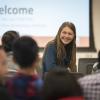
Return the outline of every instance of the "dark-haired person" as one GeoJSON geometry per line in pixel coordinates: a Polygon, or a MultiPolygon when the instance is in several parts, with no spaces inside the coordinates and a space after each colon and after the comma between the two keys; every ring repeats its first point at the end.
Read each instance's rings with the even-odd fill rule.
{"type": "Polygon", "coordinates": [[[3,47],[0,45],[0,100],[11,100],[11,99],[8,93],[7,92],[7,91],[4,85],[4,76],[6,75],[7,71],[7,62],[6,64],[7,60],[7,56],[5,51],[3,47]]]}
{"type": "Polygon", "coordinates": [[[28,36],[23,36],[21,37],[15,41],[14,46],[13,44],[13,49],[14,61],[18,64],[20,68],[17,74],[18,75],[16,75],[11,79],[7,81],[7,88],[9,92],[10,95],[16,100],[41,100],[41,96],[39,95],[41,95],[42,81],[37,74],[36,72],[35,74],[35,69],[38,65],[38,49],[39,49],[37,44],[35,40],[28,36]]]}
{"type": "Polygon", "coordinates": [[[100,50],[98,53],[98,61],[94,63],[92,71],[92,74],[99,72],[100,72],[100,50]]]}
{"type": "Polygon", "coordinates": [[[56,36],[56,38],[48,43],[45,49],[42,62],[43,70],[44,73],[49,71],[49,70],[55,66],[61,66],[67,68],[68,68],[73,72],[77,71],[76,70],[76,29],[74,24],[70,22],[64,22],[60,27],[56,36]]]}
{"type": "Polygon", "coordinates": [[[68,72],[66,68],[62,68],[58,66],[55,67],[49,71],[46,75],[44,79],[43,93],[44,99],[42,100],[84,100],[83,93],[83,92],[75,77],[70,73],[68,72]]]}
{"type": "Polygon", "coordinates": [[[6,53],[7,53],[7,62],[8,70],[11,71],[11,70],[14,71],[15,69],[15,72],[18,67],[18,65],[13,62],[13,56],[12,47],[13,43],[16,39],[20,37],[18,32],[17,32],[13,30],[8,30],[10,31],[6,31],[3,35],[1,39],[2,44],[6,53]]]}
{"type": "Polygon", "coordinates": [[[79,82],[82,87],[84,91],[85,100],[100,100],[100,50],[98,53],[98,67],[97,65],[98,69],[95,73],[84,77],[79,79],[79,82]]]}

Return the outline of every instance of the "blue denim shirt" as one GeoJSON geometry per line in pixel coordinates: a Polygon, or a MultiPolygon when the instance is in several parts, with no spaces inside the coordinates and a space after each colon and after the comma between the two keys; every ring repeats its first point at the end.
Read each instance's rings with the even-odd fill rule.
{"type": "MultiPolygon", "coordinates": [[[[57,64],[57,60],[56,56],[57,58],[56,54],[57,56],[56,49],[57,51],[56,46],[56,45],[52,43],[53,44],[49,44],[45,51],[44,56],[42,62],[43,72],[47,72],[52,68],[56,66],[60,66],[57,64]]],[[[66,56],[62,59],[63,65],[61,66],[66,66],[67,68],[67,66],[70,62],[70,57],[66,56]]]]}

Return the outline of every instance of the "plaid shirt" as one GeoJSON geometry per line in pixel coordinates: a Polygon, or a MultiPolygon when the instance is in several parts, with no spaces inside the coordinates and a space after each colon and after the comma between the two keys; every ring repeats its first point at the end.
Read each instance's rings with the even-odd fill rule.
{"type": "Polygon", "coordinates": [[[35,75],[31,76],[27,76],[20,73],[16,75],[13,77],[14,78],[8,80],[6,84],[8,92],[9,92],[10,96],[11,96],[15,99],[13,100],[41,100],[40,92],[42,87],[43,81],[36,76],[35,75]]]}
{"type": "Polygon", "coordinates": [[[82,78],[78,80],[83,89],[84,95],[86,100],[100,100],[100,73],[96,73],[96,74],[89,75],[82,78]]]}

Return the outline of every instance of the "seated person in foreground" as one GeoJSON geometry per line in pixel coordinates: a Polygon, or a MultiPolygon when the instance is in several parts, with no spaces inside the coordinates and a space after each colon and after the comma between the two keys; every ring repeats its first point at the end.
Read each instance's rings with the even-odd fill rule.
{"type": "Polygon", "coordinates": [[[84,100],[84,99],[83,95],[82,90],[76,79],[72,74],[68,72],[66,68],[58,67],[58,66],[54,68],[47,73],[44,79],[43,93],[43,97],[44,99],[42,100],[84,100]]]}
{"type": "Polygon", "coordinates": [[[0,45],[0,100],[11,100],[11,98],[7,92],[7,91],[4,85],[4,76],[6,75],[7,71],[7,56],[5,50],[4,52],[4,48],[0,45]]]}
{"type": "Polygon", "coordinates": [[[98,61],[94,63],[92,71],[92,73],[96,73],[100,72],[100,50],[98,53],[98,61]]]}
{"type": "Polygon", "coordinates": [[[95,73],[84,77],[79,79],[79,82],[83,89],[84,94],[85,98],[85,100],[100,100],[100,50],[98,53],[98,69],[95,73]]]}
{"type": "Polygon", "coordinates": [[[26,36],[23,36],[16,40],[13,46],[13,50],[14,60],[19,66],[20,68],[17,73],[13,78],[8,80],[7,83],[6,83],[9,94],[15,99],[13,100],[41,100],[41,90],[43,82],[39,77],[35,71],[35,69],[38,65],[38,49],[39,49],[36,42],[35,41],[35,40],[30,37],[26,36]]]}
{"type": "Polygon", "coordinates": [[[11,30],[10,31],[6,31],[3,35],[1,39],[2,44],[6,53],[7,53],[7,63],[8,71],[17,71],[15,70],[19,68],[17,64],[15,63],[14,63],[13,59],[13,55],[12,46],[15,40],[20,37],[18,32],[11,30]]]}

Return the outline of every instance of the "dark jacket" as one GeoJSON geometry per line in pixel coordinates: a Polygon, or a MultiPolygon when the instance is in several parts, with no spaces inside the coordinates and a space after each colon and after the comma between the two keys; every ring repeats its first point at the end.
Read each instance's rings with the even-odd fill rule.
{"type": "Polygon", "coordinates": [[[46,48],[45,52],[44,53],[43,60],[42,61],[43,73],[46,72],[47,72],[52,68],[56,66],[63,66],[67,68],[69,66],[66,66],[70,63],[71,55],[70,54],[65,56],[62,60],[63,64],[62,65],[58,65],[57,62],[57,54],[56,50],[57,52],[56,45],[52,43],[53,44],[49,44],[46,48]]]}
{"type": "Polygon", "coordinates": [[[12,100],[7,91],[5,87],[3,87],[5,86],[0,83],[0,100],[12,100]]]}

